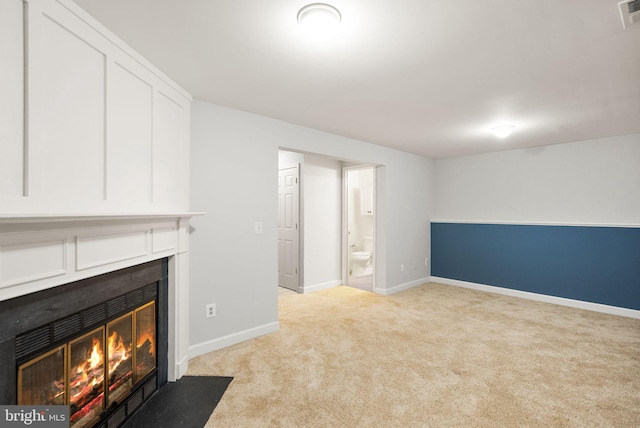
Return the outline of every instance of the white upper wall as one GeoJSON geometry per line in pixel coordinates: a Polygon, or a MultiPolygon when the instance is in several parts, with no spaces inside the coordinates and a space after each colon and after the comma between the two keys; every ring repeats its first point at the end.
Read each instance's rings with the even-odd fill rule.
{"type": "Polygon", "coordinates": [[[456,158],[436,160],[436,186],[435,219],[445,221],[550,223],[625,225],[640,225],[640,133],[622,136],[456,158]]]}

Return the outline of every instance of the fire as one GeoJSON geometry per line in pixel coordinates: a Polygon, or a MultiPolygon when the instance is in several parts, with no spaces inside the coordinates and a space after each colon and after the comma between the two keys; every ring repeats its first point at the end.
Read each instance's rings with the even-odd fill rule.
{"type": "Polygon", "coordinates": [[[96,385],[100,385],[104,380],[102,342],[99,338],[92,338],[91,350],[87,352],[87,358],[75,368],[76,375],[70,379],[71,397],[72,402],[82,401],[84,397],[90,395],[96,385]]]}
{"type": "Polygon", "coordinates": [[[131,346],[124,343],[123,338],[114,331],[108,338],[109,371],[111,374],[121,363],[130,359],[131,355],[131,346]]]}
{"type": "Polygon", "coordinates": [[[89,369],[94,368],[98,366],[98,365],[102,363],[102,354],[100,348],[100,342],[95,339],[94,338],[92,350],[90,357],[87,361],[89,364],[89,369]]]}
{"type": "Polygon", "coordinates": [[[146,333],[144,334],[143,334],[138,337],[137,346],[139,348],[143,346],[147,340],[150,344],[149,352],[151,355],[155,355],[154,340],[154,334],[152,333],[146,333]]]}

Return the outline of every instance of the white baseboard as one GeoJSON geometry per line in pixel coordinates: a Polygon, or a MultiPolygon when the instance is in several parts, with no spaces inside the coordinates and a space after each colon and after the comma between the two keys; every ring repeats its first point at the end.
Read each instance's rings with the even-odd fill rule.
{"type": "Polygon", "coordinates": [[[631,309],[576,300],[558,297],[511,289],[501,287],[486,285],[451,279],[438,277],[431,277],[431,282],[488,292],[527,299],[566,306],[581,309],[638,319],[640,319],[640,311],[631,309]]]}
{"type": "Polygon", "coordinates": [[[335,281],[331,281],[304,287],[302,292],[305,293],[309,293],[319,291],[325,289],[331,288],[342,284],[342,280],[333,280],[335,281]]]}
{"type": "Polygon", "coordinates": [[[177,378],[173,379],[167,379],[170,381],[175,381],[180,378],[187,372],[188,368],[189,357],[185,356],[183,359],[176,363],[175,373],[177,378]]]}
{"type": "Polygon", "coordinates": [[[189,346],[189,358],[192,358],[248,340],[257,337],[274,332],[279,331],[279,321],[271,323],[245,330],[208,341],[195,345],[189,346]]]}
{"type": "Polygon", "coordinates": [[[379,288],[375,288],[373,292],[383,295],[389,295],[393,294],[430,282],[430,277],[426,277],[424,278],[418,279],[410,282],[398,285],[388,289],[379,288]]]}

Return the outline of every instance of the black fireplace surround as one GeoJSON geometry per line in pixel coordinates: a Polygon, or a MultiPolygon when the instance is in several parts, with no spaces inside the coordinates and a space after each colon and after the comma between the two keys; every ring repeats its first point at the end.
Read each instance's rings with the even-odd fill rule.
{"type": "Polygon", "coordinates": [[[23,359],[40,350],[45,351],[67,340],[79,331],[86,331],[147,299],[155,299],[157,311],[156,340],[157,369],[142,381],[135,385],[126,399],[106,409],[94,426],[110,428],[118,426],[125,420],[144,402],[168,381],[168,259],[161,259],[82,280],[0,302],[0,399],[0,404],[17,404],[17,368],[23,359]]]}

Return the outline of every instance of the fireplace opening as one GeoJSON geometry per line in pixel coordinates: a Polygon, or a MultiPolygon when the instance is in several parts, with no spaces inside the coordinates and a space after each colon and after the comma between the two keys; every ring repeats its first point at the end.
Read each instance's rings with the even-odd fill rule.
{"type": "MultiPolygon", "coordinates": [[[[14,336],[14,346],[0,346],[0,360],[11,360],[6,351],[14,348],[15,374],[15,402],[5,399],[4,403],[28,405],[68,405],[70,409],[70,426],[74,428],[95,427],[116,428],[167,381],[167,264],[164,260],[161,264],[154,262],[59,287],[57,295],[48,290],[12,300],[12,311],[21,308],[22,318],[16,324],[31,324],[34,309],[44,304],[50,309],[44,313],[55,312],[62,317],[43,316],[45,323],[14,336]],[[100,303],[89,305],[97,296],[100,303]],[[118,290],[127,292],[116,296],[118,290]],[[71,307],[77,311],[69,314],[71,307]]],[[[8,304],[0,301],[0,309],[8,304]]]]}

